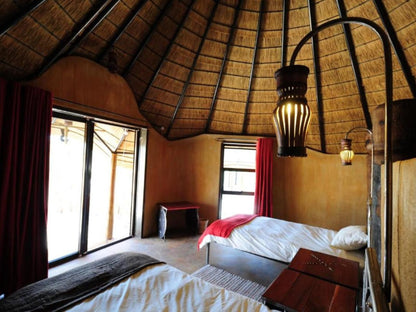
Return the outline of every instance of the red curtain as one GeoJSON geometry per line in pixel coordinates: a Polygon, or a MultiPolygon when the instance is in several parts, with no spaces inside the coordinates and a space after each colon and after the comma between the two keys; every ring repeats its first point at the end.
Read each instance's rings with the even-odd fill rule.
{"type": "Polygon", "coordinates": [[[25,285],[46,277],[48,269],[47,238],[46,230],[49,168],[49,142],[52,111],[52,99],[50,93],[30,86],[23,86],[15,82],[8,82],[0,77],[0,205],[0,294],[8,294],[25,285]]]}
{"type": "Polygon", "coordinates": [[[255,208],[256,214],[263,216],[272,217],[273,204],[272,203],[272,174],[273,152],[273,139],[269,138],[261,138],[257,140],[256,147],[256,181],[254,198],[255,204],[255,208]]]}

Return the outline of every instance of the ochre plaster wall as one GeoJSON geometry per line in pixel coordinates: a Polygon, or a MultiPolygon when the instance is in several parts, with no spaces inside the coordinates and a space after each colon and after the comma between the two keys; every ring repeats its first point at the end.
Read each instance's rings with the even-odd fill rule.
{"type": "Polygon", "coordinates": [[[338,230],[342,227],[353,224],[366,224],[367,178],[366,156],[356,155],[351,166],[342,166],[338,155],[328,155],[309,150],[306,158],[275,158],[273,169],[274,197],[273,195],[274,216],[286,220],[338,230]]]}
{"type": "Polygon", "coordinates": [[[217,219],[219,190],[221,147],[221,143],[216,135],[201,135],[196,137],[175,141],[167,141],[154,131],[150,131],[149,139],[146,181],[145,218],[143,234],[146,236],[153,235],[156,231],[156,220],[158,212],[157,202],[164,202],[184,200],[198,204],[200,208],[199,214],[201,218],[206,218],[211,222],[217,219]]]}
{"type": "Polygon", "coordinates": [[[414,311],[416,306],[416,265],[415,261],[416,257],[416,194],[415,190],[416,180],[416,158],[408,160],[393,162],[393,211],[392,252],[392,290],[391,311],[414,311]]]}
{"type": "MultiPolygon", "coordinates": [[[[366,223],[366,203],[367,197],[366,178],[366,156],[357,155],[352,166],[341,166],[339,155],[327,155],[309,150],[307,158],[275,158],[273,165],[273,191],[274,217],[338,230],[345,225],[366,223]]],[[[178,141],[167,141],[151,130],[149,139],[148,160],[146,185],[145,226],[143,233],[148,236],[156,232],[157,203],[163,201],[189,200],[200,205],[200,217],[208,218],[211,222],[217,218],[219,189],[221,144],[216,135],[205,135],[178,141]]],[[[227,139],[232,140],[232,136],[227,139]]]]}
{"type": "Polygon", "coordinates": [[[90,60],[80,57],[71,56],[61,59],[40,77],[32,81],[28,82],[28,84],[50,91],[54,98],[54,106],[68,109],[118,121],[122,121],[133,125],[148,126],[147,122],[139,112],[135,98],[131,89],[125,79],[117,74],[111,73],[104,67],[90,60]]]}

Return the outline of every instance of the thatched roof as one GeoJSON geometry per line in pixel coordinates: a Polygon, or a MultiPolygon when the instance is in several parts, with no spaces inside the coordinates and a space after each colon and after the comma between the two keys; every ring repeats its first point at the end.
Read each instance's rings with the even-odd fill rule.
{"type": "MultiPolygon", "coordinates": [[[[213,133],[261,136],[274,136],[271,115],[277,100],[274,71],[287,64],[297,43],[314,27],[343,16],[367,18],[383,27],[390,36],[393,56],[394,99],[414,98],[416,91],[414,76],[416,72],[416,0],[315,0],[218,0],[109,0],[105,1],[33,0],[3,0],[0,9],[0,75],[9,79],[24,80],[33,78],[44,72],[62,56],[79,55],[113,68],[127,80],[135,94],[140,111],[157,130],[168,139],[178,139],[205,133],[213,133]]],[[[307,96],[312,112],[311,122],[307,138],[307,146],[328,153],[338,153],[340,140],[351,127],[372,127],[370,112],[378,105],[384,103],[384,62],[382,45],[377,35],[366,26],[352,25],[345,27],[338,25],[322,31],[302,48],[295,62],[310,67],[307,96]]],[[[366,136],[361,136],[357,140],[364,143],[366,136]]]]}

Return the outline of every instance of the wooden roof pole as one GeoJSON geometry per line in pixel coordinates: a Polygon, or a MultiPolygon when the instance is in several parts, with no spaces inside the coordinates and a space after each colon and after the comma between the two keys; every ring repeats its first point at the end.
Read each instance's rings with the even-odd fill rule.
{"type": "Polygon", "coordinates": [[[14,17],[0,26],[0,36],[4,35],[7,32],[13,27],[18,24],[18,23],[32,12],[46,1],[47,0],[36,0],[38,1],[34,1],[31,3],[14,17]]]}
{"type": "Polygon", "coordinates": [[[251,69],[250,77],[249,82],[248,91],[245,108],[243,125],[242,130],[242,134],[246,134],[247,128],[247,120],[248,110],[252,85],[253,76],[254,74],[254,70],[257,54],[258,45],[258,41],[261,29],[262,24],[262,20],[263,0],[260,1],[259,15],[257,27],[256,37],[255,42],[253,55],[251,69]]]}
{"type": "Polygon", "coordinates": [[[131,60],[128,65],[124,70],[122,76],[126,77],[131,70],[134,64],[137,60],[141,54],[145,47],[149,41],[152,35],[155,31],[162,19],[165,15],[166,12],[171,6],[174,1],[167,1],[167,2],[162,10],[158,16],[158,17],[153,26],[147,34],[144,40],[143,40],[134,56],[131,60]]]}
{"type": "Polygon", "coordinates": [[[416,84],[415,79],[412,74],[412,72],[405,55],[404,54],[403,49],[391,22],[389,16],[385,7],[382,1],[378,0],[372,0],[377,10],[383,24],[386,30],[396,55],[398,57],[402,70],[403,71],[408,84],[414,98],[416,98],[416,84]]]}
{"type": "MultiPolygon", "coordinates": [[[[372,129],[372,125],[371,116],[369,112],[368,104],[363,84],[362,78],[355,51],[354,43],[353,43],[350,25],[344,24],[341,26],[343,27],[346,43],[349,53],[352,67],[356,83],[359,93],[362,108],[366,123],[366,129],[372,129]]],[[[344,1],[342,0],[337,0],[337,4],[340,17],[343,18],[347,17],[344,1]]]]}
{"type": "Polygon", "coordinates": [[[179,109],[182,104],[186,91],[189,85],[189,83],[193,75],[194,69],[196,65],[199,56],[204,43],[206,39],[207,34],[212,22],[214,16],[218,6],[218,1],[215,1],[214,7],[212,9],[209,17],[207,23],[204,33],[195,56],[190,70],[188,74],[187,79],[183,87],[182,92],[180,98],[179,98],[170,122],[166,132],[166,137],[168,137],[179,109]]]}
{"type": "MultiPolygon", "coordinates": [[[[321,151],[326,154],[325,130],[324,123],[323,110],[322,99],[322,95],[321,76],[319,71],[320,67],[319,57],[318,42],[317,37],[314,35],[312,38],[313,62],[314,66],[314,73],[316,85],[315,84],[316,96],[317,107],[318,113],[318,120],[319,124],[320,136],[321,151]]],[[[314,0],[308,0],[309,15],[311,32],[316,28],[316,8],[314,0]]]]}
{"type": "Polygon", "coordinates": [[[228,40],[225,52],[223,58],[221,67],[219,75],[217,81],[213,96],[211,103],[210,111],[208,116],[206,125],[204,133],[208,133],[210,127],[212,120],[211,120],[217,97],[220,84],[221,84],[223,73],[225,66],[226,62],[228,59],[231,44],[232,40],[233,42],[234,32],[236,28],[238,17],[242,2],[242,0],[239,0],[237,7],[235,10],[235,12],[232,26],[231,26],[228,40]]]}
{"type": "Polygon", "coordinates": [[[104,56],[105,56],[118,40],[132,22],[141,9],[148,1],[149,0],[141,0],[136,6],[126,19],[124,20],[122,25],[120,27],[115,34],[102,50],[98,56],[96,57],[97,61],[101,61],[104,56]]]}
{"type": "Polygon", "coordinates": [[[84,31],[83,29],[82,35],[77,37],[71,45],[69,49],[66,53],[66,55],[70,55],[85,39],[103,20],[118,4],[121,0],[114,0],[104,8],[93,21],[89,24],[88,25],[84,31]]]}
{"type": "Polygon", "coordinates": [[[45,72],[71,45],[84,30],[86,26],[96,19],[101,10],[109,4],[111,0],[101,0],[99,4],[96,5],[91,9],[87,13],[80,24],[66,39],[62,41],[50,56],[44,61],[42,66],[36,75],[38,76],[45,72]]]}
{"type": "Polygon", "coordinates": [[[140,108],[144,101],[151,87],[155,81],[166,59],[169,54],[174,43],[179,33],[182,29],[185,22],[195,1],[196,0],[193,0],[191,4],[189,5],[183,18],[180,24],[177,28],[174,35],[165,51],[164,55],[161,58],[158,64],[157,69],[154,73],[152,78],[149,83],[148,83],[140,101],[138,103],[138,107],[140,108]]]}

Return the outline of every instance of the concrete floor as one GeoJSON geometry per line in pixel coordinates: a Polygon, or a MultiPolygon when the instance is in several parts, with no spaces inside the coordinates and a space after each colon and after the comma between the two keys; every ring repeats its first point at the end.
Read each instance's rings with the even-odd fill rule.
{"type": "Polygon", "coordinates": [[[49,269],[49,277],[56,275],[78,266],[82,265],[111,254],[127,251],[131,251],[135,252],[144,253],[175,267],[187,273],[192,273],[205,265],[206,247],[198,251],[197,246],[199,235],[194,236],[167,238],[165,241],[157,237],[147,238],[142,239],[138,238],[131,238],[103,249],[91,253],[79,258],[53,268],[49,269]]]}

